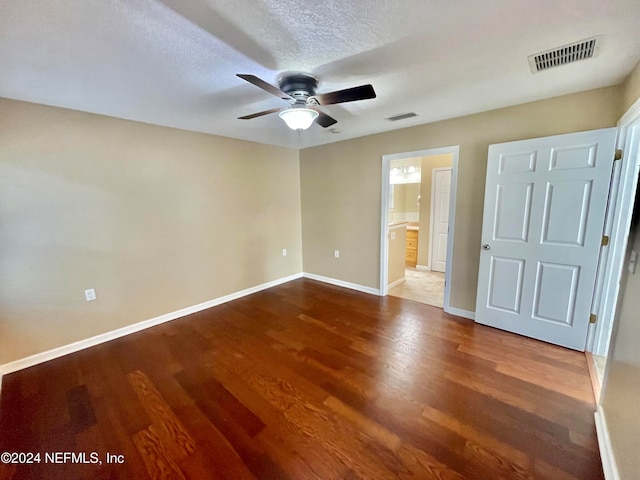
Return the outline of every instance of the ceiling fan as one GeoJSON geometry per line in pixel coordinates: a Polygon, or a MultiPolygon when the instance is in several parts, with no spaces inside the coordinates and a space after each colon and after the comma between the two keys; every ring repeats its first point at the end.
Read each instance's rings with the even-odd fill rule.
{"type": "Polygon", "coordinates": [[[254,75],[248,74],[237,74],[238,77],[290,103],[290,108],[274,108],[237,118],[246,120],[278,112],[289,128],[300,131],[309,128],[314,121],[325,129],[338,121],[323,112],[317,107],[322,106],[368,99],[376,98],[376,94],[371,84],[364,85],[317,95],[318,79],[310,74],[302,73],[289,73],[280,77],[278,81],[279,88],[274,86],[254,75]]]}

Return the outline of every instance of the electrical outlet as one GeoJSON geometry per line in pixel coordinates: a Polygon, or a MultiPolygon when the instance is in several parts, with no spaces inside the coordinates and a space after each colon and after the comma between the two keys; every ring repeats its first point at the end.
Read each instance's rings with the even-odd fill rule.
{"type": "Polygon", "coordinates": [[[393,230],[390,234],[390,238],[391,240],[395,240],[396,238],[396,232],[394,231],[393,230]]]}
{"type": "Polygon", "coordinates": [[[285,248],[286,249],[282,249],[282,256],[285,257],[287,256],[287,249],[285,248]]]}
{"type": "Polygon", "coordinates": [[[340,254],[339,250],[334,250],[334,256],[335,258],[339,258],[340,254]]]}
{"type": "Polygon", "coordinates": [[[93,289],[88,289],[84,291],[85,295],[86,301],[92,301],[97,299],[95,289],[91,288],[93,289]]]}

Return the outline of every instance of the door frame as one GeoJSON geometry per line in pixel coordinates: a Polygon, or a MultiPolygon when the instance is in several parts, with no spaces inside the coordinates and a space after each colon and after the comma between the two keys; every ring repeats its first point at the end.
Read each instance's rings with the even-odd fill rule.
{"type": "Polygon", "coordinates": [[[606,356],[609,351],[619,289],[619,283],[623,267],[630,225],[638,181],[638,173],[640,162],[640,99],[638,99],[617,122],[618,132],[616,148],[624,151],[622,160],[614,162],[614,169],[603,235],[610,236],[609,246],[605,247],[599,260],[592,310],[598,317],[597,323],[589,326],[586,349],[595,355],[606,356]]]}
{"type": "MultiPolygon", "coordinates": [[[[433,237],[434,231],[433,226],[434,226],[433,222],[435,201],[435,175],[436,171],[451,170],[451,178],[453,173],[452,167],[432,167],[431,193],[430,214],[430,223],[429,228],[430,228],[428,260],[428,265],[430,270],[433,270],[432,254],[433,250],[433,237]]],[[[449,210],[451,209],[451,205],[449,205],[449,210]]],[[[451,229],[449,225],[449,232],[451,229]]],[[[449,248],[449,245],[446,246],[449,248]]],[[[447,260],[448,262],[448,255],[447,260]]],[[[446,266],[445,269],[446,272],[446,266]]]]}
{"type": "Polygon", "coordinates": [[[455,220],[457,181],[459,153],[459,145],[399,153],[383,155],[382,160],[382,175],[380,215],[381,220],[380,227],[380,279],[379,288],[380,296],[386,296],[388,292],[388,253],[389,249],[388,228],[388,209],[390,185],[390,165],[392,160],[399,160],[411,158],[447,154],[452,154],[451,171],[451,182],[449,212],[449,233],[447,245],[447,256],[445,278],[444,299],[443,303],[445,312],[450,313],[451,272],[453,264],[453,250],[455,227],[455,220]]]}

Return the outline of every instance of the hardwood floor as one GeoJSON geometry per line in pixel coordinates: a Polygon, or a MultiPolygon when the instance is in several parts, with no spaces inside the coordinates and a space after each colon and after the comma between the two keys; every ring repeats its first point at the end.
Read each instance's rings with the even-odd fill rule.
{"type": "Polygon", "coordinates": [[[4,377],[0,408],[0,452],[41,452],[41,464],[0,464],[1,479],[324,479],[554,479],[603,480],[594,426],[594,402],[584,355],[500,331],[444,314],[440,309],[393,297],[381,298],[302,279],[4,377]],[[52,452],[86,452],[86,461],[98,460],[103,463],[74,463],[82,458],[44,457],[52,452]]]}

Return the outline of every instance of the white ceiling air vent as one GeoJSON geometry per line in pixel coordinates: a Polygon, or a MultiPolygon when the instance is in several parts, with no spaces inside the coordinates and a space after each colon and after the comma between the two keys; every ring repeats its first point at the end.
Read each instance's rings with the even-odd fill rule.
{"type": "Polygon", "coordinates": [[[386,118],[386,119],[390,121],[396,121],[405,119],[417,116],[417,114],[413,112],[408,113],[399,114],[386,118]]]}
{"type": "Polygon", "coordinates": [[[598,37],[591,38],[529,56],[528,59],[531,71],[535,73],[555,67],[590,58],[596,55],[598,37]]]}

